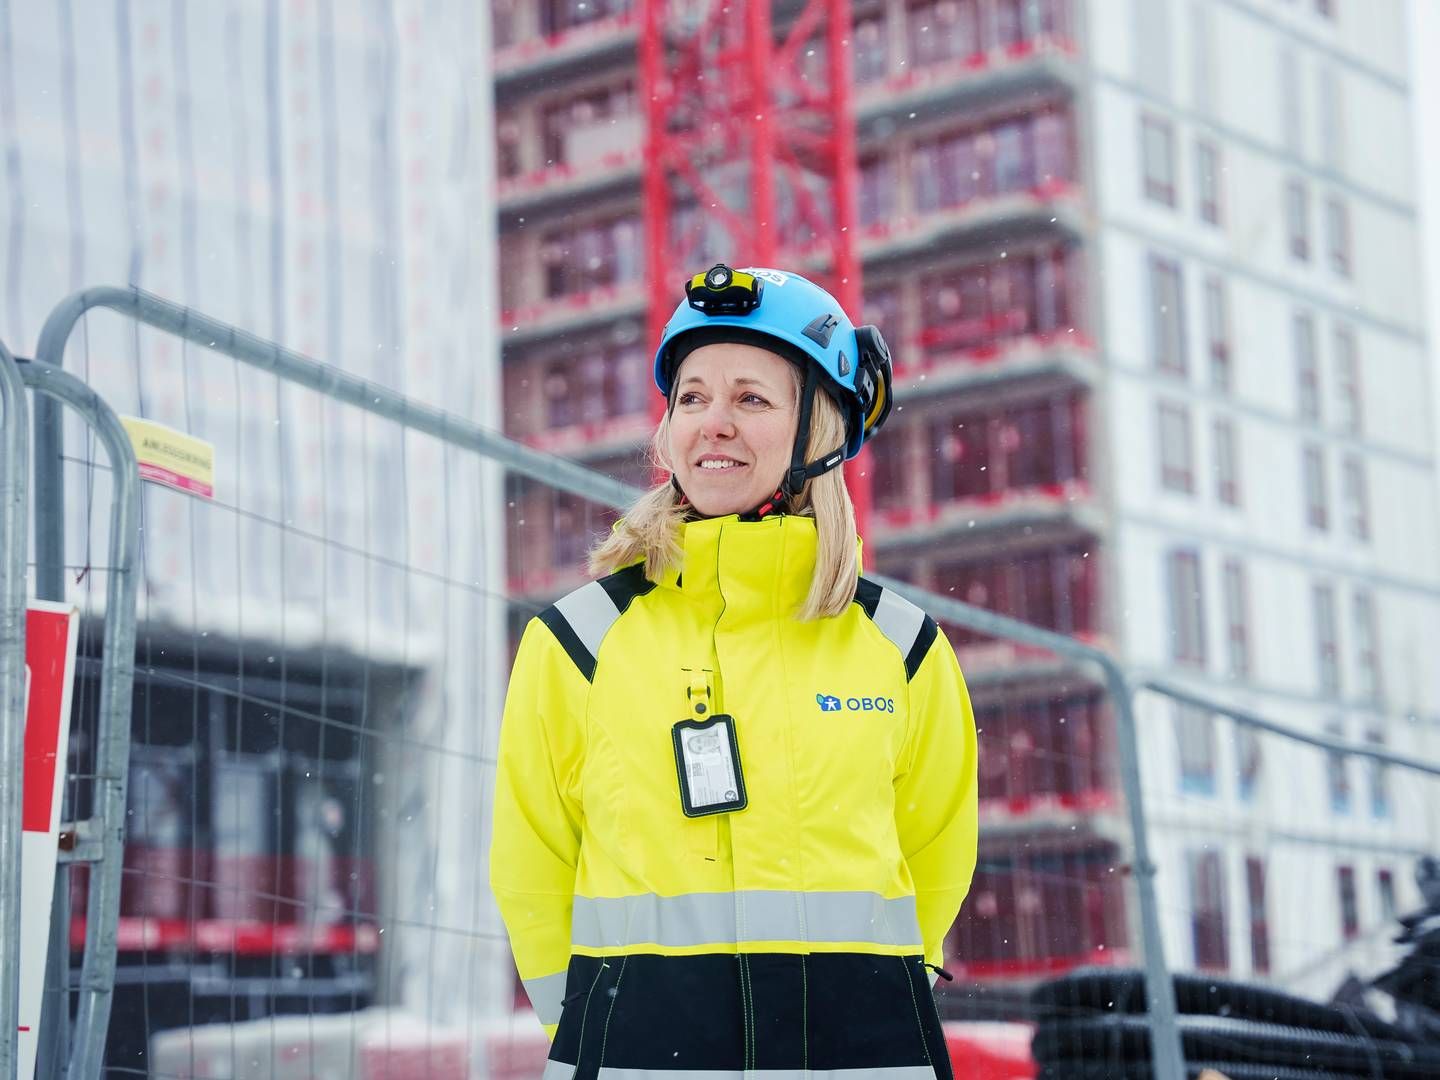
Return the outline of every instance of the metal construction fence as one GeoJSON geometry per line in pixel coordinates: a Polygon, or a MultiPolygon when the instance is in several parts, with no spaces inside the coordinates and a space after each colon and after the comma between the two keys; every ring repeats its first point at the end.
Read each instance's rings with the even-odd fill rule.
{"type": "MultiPolygon", "coordinates": [[[[0,354],[4,460],[0,462],[0,769],[0,1010],[12,1034],[19,983],[18,855],[25,591],[80,607],[81,640],[38,1075],[267,1076],[533,1076],[543,1068],[545,1037],[523,1003],[485,878],[489,804],[505,675],[516,628],[578,578],[567,568],[639,490],[135,289],[93,288],[63,301],[47,321],[33,362],[0,354]],[[213,491],[199,495],[141,481],[121,415],[161,423],[211,445],[216,466],[213,491]]],[[[1361,1075],[1385,1032],[1343,1029],[1274,1050],[1270,1026],[1331,1022],[1316,1001],[1391,961],[1386,939],[1411,863],[1437,835],[1436,733],[1417,720],[1355,742],[1315,702],[1261,703],[1121,666],[1104,649],[884,577],[970,646],[1005,641],[1020,649],[1047,689],[1021,709],[1004,704],[1012,669],[968,665],[981,736],[982,841],[976,883],[947,949],[958,977],[940,990],[942,1013],[956,1023],[1031,1022],[1042,1075],[1182,1077],[1211,1062],[1239,1077],[1250,1053],[1279,1076],[1307,1062],[1361,1075]],[[1082,963],[1090,974],[1032,992],[1038,981],[1082,963]],[[1235,977],[1223,1005],[1195,989],[1235,977]]],[[[0,1066],[16,1069],[16,1039],[6,1036],[0,1066]]]]}

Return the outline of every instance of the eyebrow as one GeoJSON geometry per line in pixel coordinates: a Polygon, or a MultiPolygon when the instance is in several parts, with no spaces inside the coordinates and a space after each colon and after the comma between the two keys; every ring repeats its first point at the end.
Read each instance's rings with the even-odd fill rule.
{"type": "MultiPolygon", "coordinates": [[[[733,380],[736,385],[746,385],[759,386],[763,388],[768,388],[768,384],[759,379],[748,377],[740,377],[733,380]]],[[[699,383],[704,386],[704,381],[698,376],[692,374],[681,381],[680,386],[685,386],[694,383],[699,383]]]]}

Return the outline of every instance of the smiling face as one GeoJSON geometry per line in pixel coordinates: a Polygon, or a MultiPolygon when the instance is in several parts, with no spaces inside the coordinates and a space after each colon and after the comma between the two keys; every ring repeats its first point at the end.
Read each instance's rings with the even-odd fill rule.
{"type": "Polygon", "coordinates": [[[747,344],[724,342],[705,345],[686,355],[675,377],[674,401],[668,428],[668,461],[687,497],[698,512],[710,518],[752,510],[776,491],[788,467],[797,425],[798,372],[793,364],[773,352],[747,344]]]}

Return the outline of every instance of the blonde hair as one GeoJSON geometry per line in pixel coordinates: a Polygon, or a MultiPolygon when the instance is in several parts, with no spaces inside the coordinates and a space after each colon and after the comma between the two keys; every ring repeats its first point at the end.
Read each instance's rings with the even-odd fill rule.
{"type": "MultiPolygon", "coordinates": [[[[817,544],[815,568],[807,597],[797,617],[805,621],[842,614],[853,600],[859,573],[854,510],[844,482],[843,469],[838,467],[805,482],[798,496],[787,500],[787,513],[812,517],[816,522],[817,544]]],[[[589,571],[599,577],[643,559],[646,579],[658,581],[666,569],[679,564],[684,556],[679,537],[680,525],[693,516],[693,511],[668,480],[640,496],[607,537],[590,550],[589,571]]],[[[823,389],[816,387],[806,454],[807,463],[819,458],[845,443],[845,422],[838,406],[823,389]]],[[[668,410],[651,439],[650,456],[655,467],[665,470],[669,430],[668,410]]],[[[791,364],[798,397],[801,372],[791,364]]]]}

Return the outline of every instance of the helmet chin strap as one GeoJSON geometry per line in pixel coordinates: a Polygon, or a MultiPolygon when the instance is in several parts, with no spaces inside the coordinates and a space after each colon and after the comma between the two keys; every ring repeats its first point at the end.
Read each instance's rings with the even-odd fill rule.
{"type": "Polygon", "coordinates": [[[807,364],[804,373],[799,416],[790,466],[785,475],[780,490],[786,497],[797,498],[806,481],[824,474],[842,463],[844,459],[845,445],[841,446],[834,451],[813,462],[805,464],[805,451],[809,438],[814,399],[817,388],[813,373],[807,364]]]}

